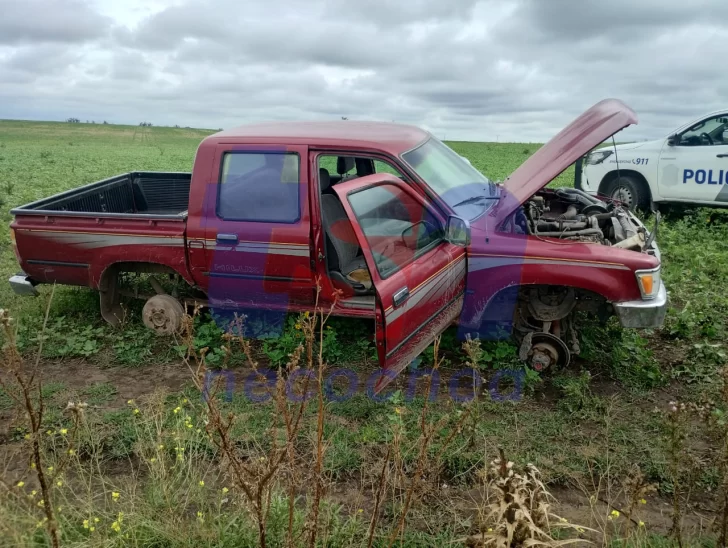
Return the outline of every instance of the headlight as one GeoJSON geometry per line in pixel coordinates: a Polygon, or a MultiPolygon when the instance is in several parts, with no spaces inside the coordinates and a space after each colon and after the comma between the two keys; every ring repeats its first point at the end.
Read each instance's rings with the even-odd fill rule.
{"type": "Polygon", "coordinates": [[[606,150],[602,151],[595,151],[590,153],[586,156],[585,163],[588,165],[595,165],[600,164],[613,154],[613,150],[606,150]]]}
{"type": "Polygon", "coordinates": [[[656,297],[659,291],[661,282],[660,267],[655,268],[657,269],[649,270],[644,270],[636,271],[636,277],[641,293],[643,299],[652,299],[656,297]]]}

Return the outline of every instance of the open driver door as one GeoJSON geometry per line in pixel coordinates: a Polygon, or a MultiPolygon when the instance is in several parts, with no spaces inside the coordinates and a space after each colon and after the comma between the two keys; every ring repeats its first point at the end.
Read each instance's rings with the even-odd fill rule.
{"type": "Polygon", "coordinates": [[[375,294],[376,338],[378,356],[382,371],[374,390],[377,394],[388,384],[448,327],[458,318],[462,308],[467,270],[465,249],[469,242],[469,225],[458,217],[448,217],[402,180],[389,174],[375,174],[332,186],[350,221],[370,274],[375,294]]]}

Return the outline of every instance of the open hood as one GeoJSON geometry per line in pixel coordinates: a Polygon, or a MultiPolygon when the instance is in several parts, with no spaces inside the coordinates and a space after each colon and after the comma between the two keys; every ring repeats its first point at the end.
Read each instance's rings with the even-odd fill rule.
{"type": "Polygon", "coordinates": [[[494,212],[498,217],[503,218],[558,176],[577,160],[598,145],[622,129],[637,122],[637,117],[633,110],[617,99],[606,99],[596,104],[582,114],[561,131],[535,153],[509,176],[504,183],[504,196],[494,212]]]}

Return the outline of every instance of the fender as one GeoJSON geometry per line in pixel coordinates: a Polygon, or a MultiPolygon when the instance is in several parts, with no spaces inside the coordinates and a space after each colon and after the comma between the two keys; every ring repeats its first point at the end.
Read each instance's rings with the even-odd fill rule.
{"type": "Polygon", "coordinates": [[[639,290],[632,269],[624,264],[600,261],[580,261],[532,257],[510,257],[476,256],[469,259],[468,280],[464,305],[460,323],[465,326],[476,328],[481,324],[485,312],[496,313],[499,319],[511,318],[516,305],[517,291],[502,303],[499,310],[489,310],[490,306],[509,289],[532,285],[546,285],[571,287],[599,295],[609,302],[625,301],[640,298],[639,290]],[[564,263],[569,268],[559,268],[559,262],[564,263]],[[504,265],[504,260],[510,263],[504,265]]]}

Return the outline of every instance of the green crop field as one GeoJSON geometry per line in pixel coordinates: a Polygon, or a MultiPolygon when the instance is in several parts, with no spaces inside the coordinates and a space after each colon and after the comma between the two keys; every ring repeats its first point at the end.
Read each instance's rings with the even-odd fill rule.
{"type": "MultiPolygon", "coordinates": [[[[398,538],[402,546],[436,546],[480,532],[498,534],[499,521],[486,518],[487,492],[498,498],[484,471],[501,447],[517,468],[533,462],[559,501],[552,509],[566,520],[600,531],[551,530],[555,539],[586,537],[615,546],[673,546],[667,535],[679,514],[686,545],[713,544],[712,520],[720,514],[728,461],[724,383],[728,266],[728,215],[716,209],[665,210],[658,236],[671,306],[663,330],[637,331],[586,323],[581,330],[583,354],[567,369],[542,376],[526,370],[525,396],[519,401],[496,401],[486,391],[474,403],[456,404],[446,395],[427,405],[423,396],[406,402],[399,391],[389,402],[373,402],[363,391],[347,401],[325,403],[320,445],[317,440],[318,410],[314,401],[306,408],[291,448],[296,458],[289,463],[287,452],[264,491],[269,546],[288,545],[289,514],[298,546],[310,534],[312,509],[319,504],[317,546],[368,546],[371,526],[374,547],[398,538]],[[321,475],[311,472],[320,453],[321,475]],[[712,407],[693,410],[710,399],[712,407]],[[298,495],[291,507],[289,488],[298,495]]],[[[45,413],[39,433],[45,465],[65,468],[52,487],[63,544],[75,546],[258,546],[256,508],[229,467],[210,429],[211,419],[184,360],[187,352],[206,353],[208,366],[229,368],[241,383],[252,365],[204,313],[194,319],[194,335],[178,341],[155,338],[141,325],[138,306],[122,329],[114,330],[100,319],[97,294],[83,288],[56,287],[45,332],[41,329],[52,288],[42,286],[40,299],[21,299],[12,294],[5,280],[18,270],[7,228],[13,207],[110,176],[134,170],[191,171],[197,145],[211,130],[36,122],[0,121],[0,231],[0,304],[14,319],[0,340],[5,350],[0,362],[0,461],[7,463],[0,477],[0,537],[13,546],[46,546],[45,508],[38,505],[36,476],[26,459],[32,433],[13,404],[8,352],[10,338],[31,365],[39,352],[45,413]],[[65,408],[69,401],[90,403],[78,432],[65,408]]],[[[280,417],[287,415],[272,403],[256,403],[236,392],[231,402],[221,398],[218,405],[236,419],[229,432],[253,483],[260,481],[276,452],[275,439],[286,432],[280,417]]],[[[376,367],[367,324],[331,319],[322,337],[321,354],[328,367],[347,366],[365,377],[376,367]]],[[[486,379],[499,369],[521,368],[509,343],[488,343],[468,357],[452,332],[445,332],[439,351],[444,377],[468,362],[481,370],[486,379]]],[[[502,180],[539,147],[533,144],[451,142],[451,146],[491,179],[502,180]]],[[[253,342],[248,352],[261,366],[284,367],[298,346],[311,344],[314,361],[320,344],[307,338],[308,318],[289,318],[281,338],[253,342]]],[[[551,184],[569,186],[574,176],[571,168],[551,184]]],[[[422,357],[431,366],[435,358],[432,346],[422,357]]]]}

